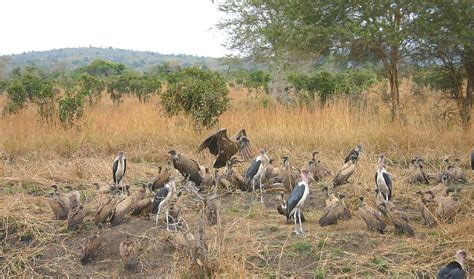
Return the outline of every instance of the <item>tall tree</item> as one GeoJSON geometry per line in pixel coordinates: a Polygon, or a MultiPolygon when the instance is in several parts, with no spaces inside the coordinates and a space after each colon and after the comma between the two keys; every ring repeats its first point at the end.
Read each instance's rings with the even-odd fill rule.
{"type": "Polygon", "coordinates": [[[474,99],[473,93],[474,81],[474,21],[472,16],[474,13],[474,5],[472,1],[463,0],[450,2],[439,0],[434,0],[425,6],[424,12],[419,17],[421,31],[419,32],[418,43],[422,60],[429,63],[431,73],[428,81],[431,86],[449,94],[452,99],[456,102],[463,127],[466,128],[470,127],[471,118],[474,99]]]}
{"type": "Polygon", "coordinates": [[[416,1],[399,0],[346,1],[342,0],[330,1],[281,1],[261,0],[259,1],[227,1],[220,5],[220,10],[230,14],[229,18],[223,20],[217,27],[229,31],[229,48],[240,50],[244,54],[259,54],[263,53],[267,56],[275,59],[299,56],[305,56],[315,58],[322,54],[326,54],[330,52],[350,54],[354,58],[371,52],[384,66],[384,73],[390,84],[391,114],[393,120],[398,119],[400,111],[399,82],[399,67],[404,58],[410,53],[414,34],[413,24],[420,7],[416,1]]]}

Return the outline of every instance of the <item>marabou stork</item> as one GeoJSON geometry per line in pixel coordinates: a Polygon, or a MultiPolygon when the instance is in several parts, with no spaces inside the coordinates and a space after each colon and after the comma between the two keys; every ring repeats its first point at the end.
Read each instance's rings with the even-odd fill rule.
{"type": "Polygon", "coordinates": [[[247,189],[252,189],[252,191],[255,191],[255,184],[258,180],[259,184],[260,191],[261,197],[261,202],[263,202],[263,200],[262,179],[265,171],[265,167],[264,165],[265,161],[269,161],[269,159],[266,153],[266,149],[261,149],[260,151],[260,155],[256,157],[256,159],[252,161],[251,165],[248,168],[245,173],[245,182],[247,189]]]}
{"type": "Polygon", "coordinates": [[[309,180],[311,177],[307,170],[301,170],[301,176],[302,180],[298,184],[292,191],[286,203],[286,214],[288,220],[292,214],[295,224],[295,232],[297,235],[304,232],[302,226],[301,213],[301,209],[305,202],[309,194],[309,180]],[[297,223],[299,221],[299,228],[298,230],[297,223]]]}
{"type": "Polygon", "coordinates": [[[113,177],[113,181],[116,186],[121,186],[122,188],[122,195],[124,192],[123,183],[123,179],[125,175],[126,171],[126,159],[123,151],[119,151],[118,154],[113,163],[112,172],[113,177]]]}
{"type": "Polygon", "coordinates": [[[158,225],[159,216],[160,212],[163,207],[163,206],[167,206],[166,212],[166,216],[165,221],[166,219],[167,230],[170,231],[169,226],[169,201],[172,195],[172,194],[176,192],[175,180],[175,176],[170,176],[169,179],[168,183],[163,187],[159,189],[159,191],[155,193],[154,197],[152,197],[153,207],[152,214],[156,213],[156,225],[158,225]]]}
{"type": "Polygon", "coordinates": [[[382,153],[379,157],[377,173],[376,171],[375,176],[375,180],[377,188],[383,196],[385,200],[386,201],[390,201],[392,196],[392,182],[391,178],[384,165],[384,161],[385,159],[383,154],[382,153]]]}

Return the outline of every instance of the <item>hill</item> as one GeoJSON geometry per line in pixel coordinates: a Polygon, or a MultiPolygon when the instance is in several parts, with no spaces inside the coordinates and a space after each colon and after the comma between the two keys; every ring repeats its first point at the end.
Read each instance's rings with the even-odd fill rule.
{"type": "Polygon", "coordinates": [[[86,65],[98,58],[123,63],[128,67],[136,70],[143,71],[155,65],[168,62],[182,66],[200,65],[204,65],[215,70],[220,68],[217,58],[195,56],[182,54],[174,55],[173,54],[167,55],[149,51],[138,51],[112,48],[84,47],[80,48],[69,48],[57,49],[46,51],[40,51],[26,52],[21,54],[9,55],[4,56],[9,62],[6,71],[8,72],[12,69],[18,67],[22,67],[33,64],[47,71],[54,71],[58,70],[67,72],[79,67],[86,65]]]}

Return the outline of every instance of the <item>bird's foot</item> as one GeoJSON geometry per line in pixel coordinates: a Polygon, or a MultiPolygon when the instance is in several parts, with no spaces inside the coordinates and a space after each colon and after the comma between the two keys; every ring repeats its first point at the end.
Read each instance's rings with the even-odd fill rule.
{"type": "Polygon", "coordinates": [[[294,230],[293,232],[297,235],[301,234],[300,233],[299,230],[294,230]]]}

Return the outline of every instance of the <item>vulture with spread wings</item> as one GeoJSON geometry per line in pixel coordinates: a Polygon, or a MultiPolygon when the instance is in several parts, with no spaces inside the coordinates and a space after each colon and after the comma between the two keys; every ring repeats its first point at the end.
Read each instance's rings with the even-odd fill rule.
{"type": "Polygon", "coordinates": [[[218,156],[214,164],[214,168],[219,168],[224,167],[229,159],[238,152],[243,160],[250,160],[252,157],[252,152],[249,140],[246,134],[245,129],[242,129],[236,133],[236,134],[229,138],[226,133],[228,129],[222,129],[207,137],[203,142],[198,148],[198,152],[200,152],[207,148],[208,148],[211,154],[218,156]]]}

